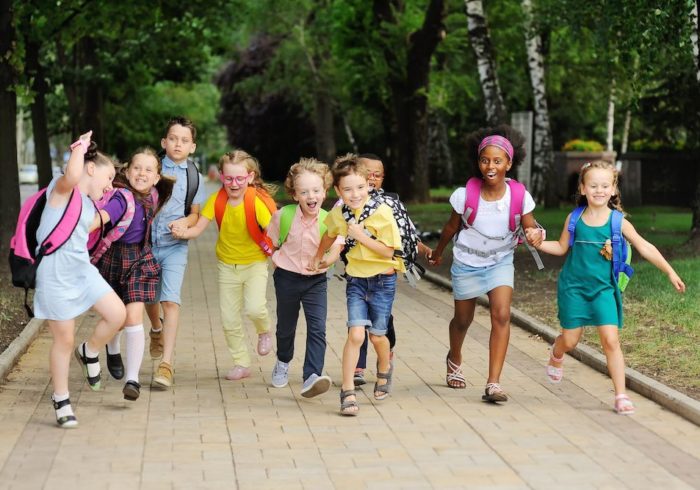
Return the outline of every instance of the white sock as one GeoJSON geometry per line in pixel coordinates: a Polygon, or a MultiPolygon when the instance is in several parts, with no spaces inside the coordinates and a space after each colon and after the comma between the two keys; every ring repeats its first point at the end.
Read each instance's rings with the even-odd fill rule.
{"type": "Polygon", "coordinates": [[[120,341],[122,333],[122,330],[119,330],[114,336],[107,344],[108,354],[120,354],[120,341]]]}
{"type": "Polygon", "coordinates": [[[87,342],[84,342],[80,347],[80,352],[89,358],[93,358],[98,357],[99,353],[100,352],[97,352],[91,351],[87,342]],[[84,353],[83,351],[84,348],[84,353]]]}
{"type": "Polygon", "coordinates": [[[138,382],[140,369],[144,355],[145,341],[143,323],[138,325],[128,326],[124,328],[125,333],[126,347],[125,377],[127,381],[130,380],[138,382]]]}
{"type": "MultiPolygon", "coordinates": [[[[75,415],[70,404],[67,405],[62,407],[56,411],[56,415],[58,419],[71,415],[75,415]]],[[[52,396],[53,401],[58,402],[65,400],[69,398],[69,393],[59,395],[55,393],[52,396]]]]}

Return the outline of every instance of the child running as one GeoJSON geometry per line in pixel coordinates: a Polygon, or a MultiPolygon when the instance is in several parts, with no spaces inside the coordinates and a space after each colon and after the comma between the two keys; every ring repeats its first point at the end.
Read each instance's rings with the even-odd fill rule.
{"type": "Polygon", "coordinates": [[[161,145],[166,155],[162,161],[162,175],[174,177],[176,181],[170,198],[155,217],[151,228],[152,242],[152,251],[161,269],[161,274],[155,300],[146,306],[151,325],[149,349],[152,359],[162,359],[153,377],[153,386],[162,389],[172,386],[174,371],[174,354],[180,310],[181,290],[188,258],[188,242],[174,236],[170,229],[176,226],[186,227],[195,225],[199,217],[200,206],[204,199],[204,190],[193,163],[188,163],[188,158],[196,149],[196,129],[191,121],[183,117],[175,117],[168,122],[161,145]],[[188,174],[196,176],[196,192],[192,193],[191,188],[192,179],[188,179],[188,174]],[[163,318],[159,315],[162,306],[163,318]]]}
{"type": "Polygon", "coordinates": [[[50,370],[53,386],[52,399],[58,425],[65,428],[76,427],[78,423],[69,400],[68,380],[70,357],[74,347],[75,318],[93,307],[101,317],[91,337],[76,348],[74,352],[91,389],[95,391],[100,389],[100,366],[98,356],[99,351],[123,324],[125,319],[125,308],[123,303],[90,262],[87,247],[89,229],[95,221],[96,211],[92,200],[99,200],[110,187],[116,171],[113,162],[105,155],[96,151],[96,144],[90,143],[91,131],[79,138],[71,147],[72,152],[63,175],[54,179],[47,188],[47,203],[43,211],[37,233],[37,243],[41,244],[61,219],[74,189],[80,193],[82,200],[82,210],[77,226],[66,243],[54,253],[43,258],[36,271],[36,290],[34,298],[34,311],[37,318],[47,319],[48,326],[53,338],[50,354],[50,370]]]}
{"type": "MultiPolygon", "coordinates": [[[[368,182],[370,189],[375,191],[379,194],[385,194],[393,199],[395,203],[403,209],[403,215],[407,215],[404,204],[400,200],[398,194],[386,191],[382,188],[385,176],[385,169],[382,161],[377,155],[369,153],[359,155],[360,160],[364,163],[368,171],[368,182]]],[[[364,375],[364,371],[366,367],[368,343],[368,337],[366,334],[360,350],[359,358],[354,375],[354,382],[355,386],[360,386],[366,383],[364,375]]],[[[396,344],[396,337],[393,314],[390,314],[387,326],[387,336],[390,346],[390,358],[393,363],[394,356],[394,348],[396,344]]],[[[418,254],[428,257],[433,251],[421,241],[418,241],[418,254]]]]}
{"type": "Polygon", "coordinates": [[[450,349],[446,357],[446,383],[450,388],[466,389],[466,381],[461,367],[462,359],[461,349],[468,329],[473,320],[477,296],[488,294],[491,319],[488,376],[483,401],[504,402],[509,398],[499,383],[509,343],[510,329],[510,312],[514,283],[514,253],[521,227],[526,229],[537,227],[532,212],[535,207],[534,200],[522,185],[506,179],[506,174],[517,166],[525,156],[525,140],[521,133],[506,125],[493,128],[480,129],[467,137],[467,157],[474,164],[477,176],[470,186],[478,196],[468,196],[467,187],[457,188],[450,197],[452,212],[442,231],[440,239],[429,260],[430,265],[439,264],[446,245],[454,236],[453,259],[451,269],[455,314],[449,325],[450,349]],[[513,195],[517,192],[522,200],[522,207],[517,210],[521,220],[511,222],[511,200],[520,207],[513,195]],[[469,202],[473,202],[476,209],[466,209],[469,202]]]}
{"type": "MultiPolygon", "coordinates": [[[[301,396],[310,398],[326,392],[332,383],[330,377],[322,375],[326,347],[327,279],[324,268],[312,272],[308,270],[320,243],[321,236],[326,227],[323,221],[327,213],[321,208],[332,181],[330,170],[327,165],[314,159],[303,158],[289,169],[284,185],[287,192],[298,204],[286,206],[274,213],[267,229],[268,235],[277,249],[271,257],[276,268],[273,273],[277,308],[276,338],[277,342],[277,360],[273,370],[271,383],[273,387],[281,388],[287,385],[289,366],[294,354],[294,342],[300,306],[303,306],[307,326],[306,345],[301,396]]],[[[339,236],[331,249],[331,255],[326,258],[326,263],[331,264],[337,260],[344,240],[339,236]]]]}
{"type": "MultiPolygon", "coordinates": [[[[596,326],[601,344],[607,359],[609,373],[612,379],[615,393],[614,408],[618,414],[629,415],[634,413],[635,407],[625,391],[625,365],[619,339],[619,330],[623,325],[622,297],[618,283],[613,273],[612,252],[612,222],[614,213],[623,211],[618,188],[618,172],[610,162],[597,161],[583,165],[580,173],[576,199],[577,206],[585,208],[571,229],[569,225],[573,212],[567,217],[559,241],[544,241],[536,247],[547,253],[560,256],[568,254],[558,279],[558,315],[563,331],[556,339],[552,347],[546,373],[551,383],[559,383],[563,376],[563,355],[575,348],[583,333],[583,326],[596,326]],[[572,246],[570,229],[575,230],[572,246]]],[[[675,289],[682,294],[685,290],[685,284],[655,246],[643,239],[628,220],[622,216],[621,233],[640,254],[665,274],[675,289]]],[[[528,230],[528,239],[536,239],[537,230],[528,230]]]]}
{"type": "Polygon", "coordinates": [[[144,303],[154,302],[160,275],[160,268],[151,250],[150,230],[154,216],[168,199],[175,181],[167,177],[161,178],[161,162],[154,150],[143,148],[134,153],[126,167],[115,177],[114,186],[119,188],[101,210],[103,225],[111,224],[111,228],[123,226],[121,221],[128,211],[132,216],[125,230],[119,230],[121,236],[109,246],[96,264],[101,274],[126,305],[126,321],[123,328],[107,343],[107,367],[114,379],[122,379],[126,374],[126,382],[123,389],[124,399],[135,401],[140,395],[139,371],[142,363],[145,343],[143,324],[144,303]],[[120,340],[123,329],[126,339],[126,370],[120,353],[120,340]],[[133,214],[128,210],[130,200],[133,206],[133,214]]]}
{"type": "Polygon", "coordinates": [[[200,235],[214,218],[220,228],[215,250],[218,260],[218,272],[220,313],[225,337],[234,364],[225,377],[230,380],[239,380],[250,376],[251,359],[246,344],[246,336],[243,328],[242,315],[244,309],[258,332],[257,353],[262,356],[267,355],[272,347],[266,297],[268,270],[266,254],[250,234],[246,215],[253,216],[256,221],[253,225],[265,229],[270,222],[271,212],[257,192],[263,192],[273,196],[277,188],[262,181],[258,161],[243,150],[237,150],[224,154],[219,161],[219,169],[222,188],[207,199],[198,222],[188,229],[180,224],[173,226],[173,234],[178,238],[191,239],[200,235]],[[253,192],[252,207],[246,212],[245,196],[253,192]]]}
{"type": "Polygon", "coordinates": [[[369,337],[377,354],[377,381],[374,387],[374,399],[384,400],[391,392],[393,371],[389,356],[389,342],[386,336],[388,322],[395,294],[397,273],[406,271],[403,261],[394,254],[402,248],[399,230],[390,207],[382,203],[361,222],[357,223],[366,205],[371,204],[367,179],[368,169],[356,154],[348,154],[336,159],[332,171],[335,191],[343,201],[343,206],[335,206],[325,219],[327,230],[323,236],[311,268],[318,271],[328,266],[322,257],[339,236],[345,236],[347,245],[346,290],[348,317],[348,336],[343,350],[342,367],[342,385],[340,395],[340,411],[342,415],[355,416],[360,411],[352,378],[358,361],[360,347],[365,338],[365,329],[369,327],[369,337]],[[343,216],[344,212],[352,215],[351,221],[347,222],[343,216]]]}

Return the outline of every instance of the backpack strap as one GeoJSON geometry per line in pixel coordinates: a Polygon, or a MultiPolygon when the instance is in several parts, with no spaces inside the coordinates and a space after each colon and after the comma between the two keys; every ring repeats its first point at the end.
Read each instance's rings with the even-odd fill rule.
{"type": "Polygon", "coordinates": [[[520,226],[522,215],[524,211],[524,202],[526,191],[525,185],[513,179],[507,179],[506,181],[510,188],[511,192],[509,223],[509,229],[514,232],[520,226]]]}
{"type": "Polygon", "coordinates": [[[44,256],[50,255],[67,242],[77,226],[82,212],[82,196],[76,186],[71,192],[68,203],[65,208],[63,214],[54,228],[47,236],[42,243],[40,249],[40,253],[44,256]]]}
{"type": "Polygon", "coordinates": [[[200,175],[196,165],[191,159],[187,159],[186,175],[187,179],[186,194],[184,206],[184,215],[185,217],[189,215],[191,211],[191,207],[198,189],[200,181],[200,175]]]}
{"type": "MultiPolygon", "coordinates": [[[[257,215],[255,201],[258,196],[259,189],[249,185],[244,195],[244,209],[247,229],[254,242],[258,244],[265,255],[270,256],[273,252],[273,244],[260,225],[257,215]]],[[[269,204],[265,203],[267,207],[269,204]]]]}
{"type": "Polygon", "coordinates": [[[228,199],[228,195],[223,187],[219,189],[216,197],[214,205],[214,213],[218,228],[219,228],[220,230],[228,199]]]}
{"type": "Polygon", "coordinates": [[[290,205],[282,206],[280,216],[280,221],[279,238],[277,247],[279,248],[285,242],[298,207],[298,205],[290,205]]]}
{"type": "Polygon", "coordinates": [[[614,209],[612,212],[611,222],[612,236],[612,253],[613,271],[617,282],[619,275],[623,271],[630,279],[634,272],[631,266],[627,263],[628,259],[629,246],[622,233],[622,223],[624,216],[622,212],[614,209]]]}
{"type": "Polygon", "coordinates": [[[586,208],[585,206],[579,206],[572,211],[567,228],[569,235],[569,247],[572,248],[575,241],[575,229],[576,225],[586,208]]]}
{"type": "Polygon", "coordinates": [[[472,177],[466,182],[465,189],[466,194],[465,199],[465,205],[463,213],[463,218],[464,222],[471,226],[475,220],[478,209],[481,187],[483,182],[481,178],[476,177],[472,177]]]}
{"type": "Polygon", "coordinates": [[[129,189],[123,188],[116,188],[110,199],[114,198],[115,195],[120,194],[124,199],[126,203],[125,211],[114,226],[106,232],[102,238],[90,249],[91,263],[96,264],[102,256],[109,248],[111,244],[119,240],[126,232],[132,223],[136,208],[136,203],[133,194],[129,189]]]}

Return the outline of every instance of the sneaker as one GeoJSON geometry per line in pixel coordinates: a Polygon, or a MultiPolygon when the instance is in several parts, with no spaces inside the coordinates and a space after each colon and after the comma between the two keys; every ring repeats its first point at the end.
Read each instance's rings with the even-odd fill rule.
{"type": "Polygon", "coordinates": [[[120,353],[114,354],[110,354],[108,349],[106,347],[106,363],[110,374],[114,379],[121,380],[124,376],[124,366],[121,354],[120,353]]]}
{"type": "Polygon", "coordinates": [[[288,385],[288,377],[289,363],[285,363],[281,361],[277,360],[272,372],[272,376],[271,383],[273,387],[278,388],[282,388],[288,385]]]}
{"type": "Polygon", "coordinates": [[[236,365],[230,370],[226,374],[225,378],[229,380],[238,380],[249,377],[251,373],[250,369],[248,367],[244,367],[239,365],[236,365]]]}
{"type": "Polygon", "coordinates": [[[83,371],[83,374],[87,380],[90,387],[93,391],[98,391],[101,386],[101,370],[98,356],[89,359],[85,354],[85,343],[82,343],[75,349],[74,354],[77,360],[81,366],[83,371]]]}
{"type": "Polygon", "coordinates": [[[362,369],[356,369],[354,375],[353,380],[355,388],[356,387],[366,384],[366,381],[364,377],[364,370],[362,369]]]}
{"type": "Polygon", "coordinates": [[[149,333],[150,340],[149,347],[150,354],[152,359],[159,359],[163,357],[162,321],[161,324],[161,331],[155,332],[151,329],[149,333]]]}
{"type": "Polygon", "coordinates": [[[71,406],[70,399],[66,399],[58,402],[54,401],[53,394],[51,398],[56,414],[56,420],[58,425],[63,428],[73,428],[78,426],[78,422],[72,410],[71,406]]]}
{"type": "Polygon", "coordinates": [[[257,347],[257,351],[259,355],[264,356],[270,353],[272,346],[272,342],[270,332],[266,332],[259,335],[257,347]]]}
{"type": "Polygon", "coordinates": [[[125,385],[123,389],[123,395],[126,400],[134,401],[138,399],[140,394],[140,389],[141,385],[137,382],[132,380],[128,380],[125,385]]]}
{"type": "Polygon", "coordinates": [[[304,381],[301,396],[307,398],[311,398],[324,393],[328,391],[331,385],[331,378],[328,376],[320,376],[316,373],[312,374],[304,381]]]}
{"type": "Polygon", "coordinates": [[[153,386],[160,388],[170,388],[173,384],[173,369],[171,365],[165,362],[161,362],[158,367],[156,373],[153,378],[153,386]]]}

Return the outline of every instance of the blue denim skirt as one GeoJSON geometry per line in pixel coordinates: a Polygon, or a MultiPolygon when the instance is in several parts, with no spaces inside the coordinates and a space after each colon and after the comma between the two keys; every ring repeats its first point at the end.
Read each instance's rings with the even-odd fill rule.
{"type": "Polygon", "coordinates": [[[453,292],[453,296],[455,300],[465,300],[474,298],[487,293],[497,287],[506,286],[513,288],[514,282],[514,275],[513,254],[510,254],[500,262],[491,266],[481,267],[473,267],[454,260],[451,269],[451,273],[453,292]]]}

